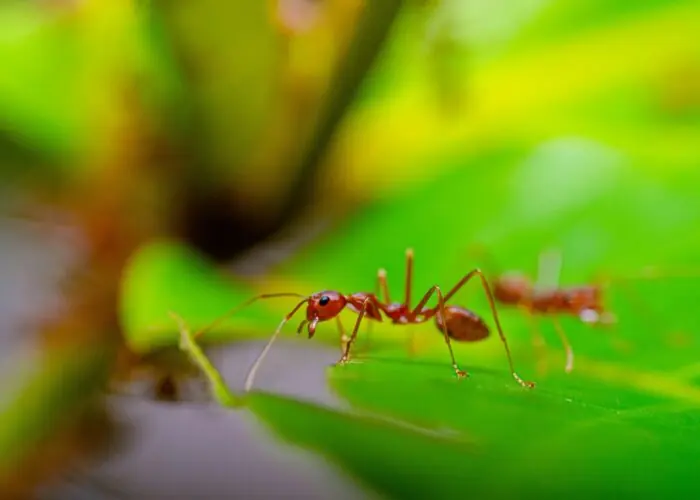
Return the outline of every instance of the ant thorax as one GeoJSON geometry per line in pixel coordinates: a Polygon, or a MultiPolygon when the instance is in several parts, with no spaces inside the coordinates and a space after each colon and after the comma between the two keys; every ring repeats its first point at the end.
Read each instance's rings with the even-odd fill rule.
{"type": "Polygon", "coordinates": [[[391,319],[394,324],[408,324],[409,320],[410,310],[406,305],[402,303],[394,302],[395,303],[386,304],[384,307],[384,311],[387,316],[391,319]]]}
{"type": "Polygon", "coordinates": [[[359,292],[346,296],[347,303],[347,307],[354,312],[359,314],[364,306],[365,310],[365,313],[367,317],[377,321],[382,321],[381,310],[381,306],[376,296],[373,293],[359,292]]]}
{"type": "Polygon", "coordinates": [[[394,324],[413,324],[422,323],[430,319],[434,316],[435,311],[432,309],[424,307],[422,311],[416,314],[415,318],[411,318],[412,311],[409,307],[402,303],[396,302],[384,305],[383,309],[386,316],[390,318],[394,324]]]}
{"type": "Polygon", "coordinates": [[[531,304],[532,309],[539,312],[548,313],[560,313],[577,315],[585,323],[599,323],[599,316],[603,311],[602,300],[600,289],[594,286],[575,286],[565,288],[542,291],[533,294],[531,304]]]}

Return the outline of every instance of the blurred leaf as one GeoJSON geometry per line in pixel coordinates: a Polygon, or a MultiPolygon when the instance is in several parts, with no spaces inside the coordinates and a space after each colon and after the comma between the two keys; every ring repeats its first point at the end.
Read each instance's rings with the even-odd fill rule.
{"type": "Polygon", "coordinates": [[[689,6],[693,3],[686,0],[640,0],[634,1],[624,0],[613,4],[600,0],[566,0],[568,1],[536,2],[541,9],[541,13],[518,34],[516,40],[517,46],[521,48],[527,47],[531,44],[551,44],[563,41],[571,37],[597,29],[603,29],[616,23],[623,23],[630,19],[658,14],[664,10],[678,6],[689,6]]]}
{"type": "Polygon", "coordinates": [[[198,179],[221,183],[221,176],[234,169],[244,169],[253,149],[262,146],[262,132],[269,123],[280,97],[278,91],[280,71],[280,37],[271,21],[268,2],[229,2],[217,0],[206,0],[194,3],[185,1],[161,3],[167,32],[177,58],[186,75],[186,88],[189,93],[190,131],[203,160],[198,172],[198,179]]]}
{"type": "Polygon", "coordinates": [[[78,148],[76,141],[84,123],[84,110],[75,105],[82,90],[79,85],[81,77],[80,48],[80,37],[78,32],[70,29],[70,24],[40,11],[34,5],[14,3],[0,7],[0,32],[0,56],[5,70],[0,73],[0,130],[4,130],[37,148],[58,156],[75,154],[78,148]],[[35,91],[40,84],[45,87],[42,92],[35,91]],[[50,80],[51,86],[43,85],[50,80]]]}
{"type": "MultiPolygon", "coordinates": [[[[196,331],[208,325],[226,312],[256,295],[258,291],[252,287],[229,278],[211,262],[195,251],[180,242],[162,240],[146,244],[133,255],[126,266],[121,285],[120,317],[127,344],[137,352],[144,352],[160,347],[177,346],[179,342],[178,325],[168,313],[172,312],[182,317],[192,330],[196,331]]],[[[260,302],[243,309],[233,317],[207,333],[202,340],[206,342],[235,338],[236,339],[268,335],[273,331],[275,321],[270,321],[271,311],[280,317],[292,307],[286,303],[295,300],[281,298],[260,302]]]]}
{"type": "Polygon", "coordinates": [[[13,3],[0,7],[0,55],[4,68],[0,76],[0,131],[36,154],[44,162],[28,166],[44,175],[34,177],[43,182],[58,178],[62,180],[79,178],[89,168],[102,168],[104,164],[94,165],[87,160],[96,150],[113,141],[115,120],[124,112],[124,94],[137,85],[149,104],[149,111],[162,111],[171,105],[170,124],[177,123],[172,108],[173,102],[181,99],[178,74],[158,31],[158,17],[139,2],[117,2],[103,5],[91,4],[64,6],[55,10],[39,4],[13,3]]]}
{"type": "MultiPolygon", "coordinates": [[[[216,274],[214,267],[194,251],[175,242],[158,241],[140,248],[132,257],[126,267],[122,283],[121,315],[124,332],[128,345],[137,352],[161,346],[174,346],[178,345],[177,325],[169,315],[171,311],[186,318],[188,323],[196,330],[212,321],[219,315],[253,295],[243,287],[237,287],[216,274]]],[[[216,336],[216,330],[210,333],[216,336]]]]}
{"type": "MultiPolygon", "coordinates": [[[[691,140],[694,128],[668,128],[664,122],[663,81],[672,78],[679,67],[697,68],[700,55],[694,31],[700,15],[697,2],[666,2],[637,10],[630,2],[630,12],[613,23],[605,21],[608,11],[619,9],[596,4],[597,16],[584,22],[590,29],[568,30],[566,40],[546,39],[531,47],[514,34],[500,42],[499,49],[493,52],[493,42],[480,47],[464,40],[472,59],[463,62],[463,73],[454,85],[466,110],[457,116],[446,114],[436,107],[429,75],[433,61],[421,56],[423,41],[414,34],[425,22],[414,12],[408,12],[397,24],[396,32],[372,84],[362,94],[368,98],[359,102],[344,126],[344,132],[331,155],[348,168],[348,185],[357,193],[379,195],[409,189],[456,165],[450,162],[433,162],[434,156],[446,150],[458,149],[476,159],[495,144],[517,142],[527,147],[564,132],[622,145],[631,152],[643,151],[674,155],[681,149],[686,159],[697,154],[697,141],[691,140]],[[642,122],[628,114],[622,122],[619,109],[632,102],[648,113],[642,122]]],[[[558,15],[575,19],[578,8],[588,8],[580,3],[557,2],[558,15]]],[[[516,9],[510,15],[523,17],[518,23],[533,23],[543,12],[536,9],[526,15],[516,9]]],[[[496,17],[488,10],[491,21],[496,17]]]]}
{"type": "Polygon", "coordinates": [[[6,474],[17,474],[16,469],[28,455],[39,450],[38,446],[46,443],[54,434],[73,422],[95,403],[106,381],[110,365],[109,360],[110,351],[105,348],[93,348],[81,346],[79,354],[74,348],[52,353],[42,360],[40,370],[27,376],[21,386],[16,389],[16,393],[0,407],[0,479],[7,479],[6,474]]]}

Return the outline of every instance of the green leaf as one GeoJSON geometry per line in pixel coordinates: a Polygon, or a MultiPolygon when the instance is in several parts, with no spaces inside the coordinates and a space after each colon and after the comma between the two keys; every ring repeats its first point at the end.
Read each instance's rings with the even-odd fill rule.
{"type": "Polygon", "coordinates": [[[248,399],[249,407],[253,413],[270,426],[278,436],[297,445],[319,452],[345,470],[362,479],[363,483],[384,494],[399,498],[446,498],[451,494],[462,491],[465,484],[474,477],[473,473],[460,465],[469,457],[477,458],[478,450],[467,437],[423,431],[380,418],[342,413],[306,403],[263,393],[253,393],[248,399]]]}
{"type": "MultiPolygon", "coordinates": [[[[543,380],[535,390],[526,392],[508,380],[507,376],[475,370],[471,379],[460,381],[450,379],[448,364],[443,367],[368,361],[332,372],[333,386],[358,408],[412,421],[433,428],[450,428],[467,433],[477,439],[482,449],[478,456],[464,456],[454,467],[461,468],[471,487],[485,496],[573,495],[610,494],[615,491],[621,494],[652,498],[664,492],[698,488],[694,485],[693,459],[700,451],[698,443],[687,439],[700,417],[700,391],[686,386],[686,399],[681,401],[660,395],[649,395],[641,387],[634,389],[609,383],[556,376],[543,380]]],[[[441,474],[432,468],[435,483],[441,482],[441,474]]],[[[459,487],[450,492],[458,495],[459,487]]]]}
{"type": "MultiPolygon", "coordinates": [[[[189,247],[174,241],[158,240],[145,245],[136,252],[127,264],[121,284],[121,317],[124,334],[128,345],[137,352],[145,352],[161,347],[173,347],[179,344],[178,326],[171,316],[171,312],[183,317],[189,326],[195,330],[203,328],[232,308],[257,295],[251,287],[228,278],[209,261],[189,247]]],[[[214,341],[232,337],[243,338],[262,329],[269,316],[264,302],[243,310],[229,321],[207,333],[203,340],[214,341]]]]}

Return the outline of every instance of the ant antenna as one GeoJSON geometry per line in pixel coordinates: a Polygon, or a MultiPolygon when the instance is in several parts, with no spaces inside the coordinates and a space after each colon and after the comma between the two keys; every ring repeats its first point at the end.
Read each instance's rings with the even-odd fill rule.
{"type": "Polygon", "coordinates": [[[279,335],[283,327],[294,315],[301,307],[304,304],[308,302],[309,298],[305,297],[302,301],[297,304],[282,320],[264,348],[261,352],[249,371],[245,381],[244,390],[245,392],[249,392],[253,384],[256,373],[270,349],[272,345],[279,335]]]}
{"type": "Polygon", "coordinates": [[[262,294],[254,297],[232,308],[193,335],[194,340],[199,339],[202,335],[217,326],[237,312],[252,304],[258,300],[280,297],[293,297],[306,298],[306,296],[295,293],[272,293],[270,294],[262,294]]]}

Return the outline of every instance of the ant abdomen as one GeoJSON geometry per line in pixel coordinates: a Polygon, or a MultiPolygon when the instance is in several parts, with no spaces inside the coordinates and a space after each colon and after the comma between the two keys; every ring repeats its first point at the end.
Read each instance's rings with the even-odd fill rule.
{"type": "MultiPolygon", "coordinates": [[[[480,316],[470,310],[454,305],[445,306],[445,311],[447,330],[448,335],[454,340],[464,342],[473,342],[482,340],[488,337],[490,332],[488,327],[480,316]]],[[[443,330],[443,321],[439,310],[435,317],[435,323],[441,333],[443,330]]]]}

